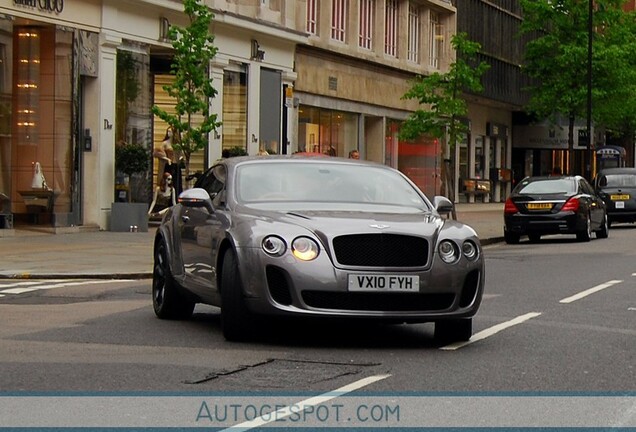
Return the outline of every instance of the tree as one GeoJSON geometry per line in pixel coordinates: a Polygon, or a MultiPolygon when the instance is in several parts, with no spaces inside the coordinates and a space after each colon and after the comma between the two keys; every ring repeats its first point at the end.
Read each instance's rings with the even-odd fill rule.
{"type": "MultiPolygon", "coordinates": [[[[398,139],[405,140],[412,140],[424,135],[434,136],[447,145],[442,147],[442,157],[446,158],[449,153],[453,151],[460,137],[467,131],[467,127],[462,120],[468,114],[467,102],[462,98],[465,91],[479,93],[483,91],[481,77],[490,67],[486,62],[475,62],[477,53],[481,50],[481,44],[469,40],[467,34],[461,32],[452,36],[451,44],[456,53],[456,58],[446,73],[435,72],[427,76],[418,75],[412,82],[412,87],[403,95],[401,99],[416,99],[423,107],[413,112],[401,126],[398,139]]],[[[444,164],[442,168],[442,176],[444,183],[445,195],[454,202],[454,189],[449,167],[444,164]]],[[[453,218],[457,217],[453,209],[453,218]]]]}
{"type": "Polygon", "coordinates": [[[190,175],[190,158],[193,153],[204,148],[208,142],[208,135],[220,125],[215,114],[210,114],[209,100],[217,95],[217,91],[213,88],[209,72],[209,63],[218,51],[213,44],[215,37],[208,32],[213,15],[205,4],[200,4],[201,0],[183,0],[184,11],[190,21],[188,27],[171,26],[168,35],[174,49],[174,54],[171,66],[171,72],[176,77],[172,83],[163,87],[167,94],[176,99],[174,115],[156,106],[152,106],[152,112],[167,123],[174,132],[174,148],[182,153],[185,161],[185,177],[190,175]]]}
{"type": "MultiPolygon", "coordinates": [[[[522,33],[533,38],[526,44],[524,71],[534,82],[529,86],[530,100],[526,110],[537,118],[554,121],[558,115],[568,116],[568,145],[570,152],[570,168],[573,164],[574,125],[576,118],[588,116],[587,108],[588,77],[586,72],[588,63],[589,11],[589,2],[580,0],[522,0],[523,16],[522,33]]],[[[592,117],[597,123],[619,128],[632,127],[635,123],[632,101],[635,95],[635,77],[634,67],[636,47],[633,19],[622,10],[623,0],[594,0],[592,55],[592,117]]]]}

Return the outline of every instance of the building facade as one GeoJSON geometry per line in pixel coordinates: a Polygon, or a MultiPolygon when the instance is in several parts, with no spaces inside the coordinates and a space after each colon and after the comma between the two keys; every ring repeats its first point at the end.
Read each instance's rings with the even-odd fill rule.
{"type": "MultiPolygon", "coordinates": [[[[447,71],[455,56],[450,44],[451,36],[477,12],[465,5],[476,3],[493,8],[495,12],[518,20],[517,11],[474,0],[461,1],[456,7],[450,0],[267,0],[259,1],[205,0],[215,15],[211,27],[218,53],[210,66],[210,77],[218,94],[211,101],[211,108],[223,125],[210,136],[208,147],[191,158],[191,171],[200,171],[222,155],[222,151],[238,148],[249,154],[315,152],[346,157],[351,150],[358,149],[363,158],[399,168],[430,196],[440,193],[441,162],[446,158],[452,159],[458,201],[474,201],[477,195],[466,192],[467,179],[491,180],[496,168],[504,170],[487,199],[502,200],[509,187],[504,169],[511,167],[511,114],[517,101],[500,97],[498,80],[518,59],[514,55],[504,62],[508,47],[488,45],[494,35],[486,33],[475,39],[485,47],[484,55],[496,65],[491,88],[495,93],[469,96],[470,133],[452,154],[442,155],[439,141],[428,137],[410,143],[398,141],[399,124],[418,106],[414,101],[401,99],[415,76],[447,71]]],[[[153,155],[166,136],[167,125],[150,113],[154,104],[169,111],[174,103],[162,87],[171,82],[172,47],[166,36],[170,25],[187,26],[180,0],[67,0],[63,1],[1,0],[0,5],[0,104],[0,193],[7,197],[16,224],[42,224],[56,227],[89,226],[110,229],[112,202],[129,200],[149,205],[157,180],[158,161],[153,155]],[[121,180],[115,165],[115,149],[123,143],[141,145],[148,154],[148,171],[121,180]],[[34,184],[38,167],[47,184],[34,184]]],[[[486,26],[492,33],[497,27],[497,20],[486,26]]]]}
{"type": "MultiPolygon", "coordinates": [[[[0,196],[13,217],[11,224],[46,225],[57,227],[91,226],[109,230],[112,202],[128,200],[149,204],[155,184],[157,160],[152,157],[153,149],[162,143],[167,126],[151,114],[151,107],[156,104],[169,110],[173,102],[162,87],[170,81],[171,46],[166,37],[169,25],[187,26],[180,0],[69,0],[63,1],[1,0],[0,11],[0,196]],[[115,147],[123,143],[142,145],[147,150],[148,170],[127,180],[125,195],[116,189],[115,147]],[[42,176],[46,182],[33,183],[42,176]]],[[[296,77],[294,66],[295,46],[308,40],[303,30],[295,29],[300,2],[279,0],[246,2],[208,0],[206,4],[215,12],[212,30],[218,51],[210,70],[217,96],[210,103],[224,125],[210,138],[209,147],[192,158],[192,169],[201,170],[220,156],[223,148],[241,147],[253,155],[266,144],[271,151],[285,153],[292,124],[284,104],[282,89],[293,85],[296,77]]]]}

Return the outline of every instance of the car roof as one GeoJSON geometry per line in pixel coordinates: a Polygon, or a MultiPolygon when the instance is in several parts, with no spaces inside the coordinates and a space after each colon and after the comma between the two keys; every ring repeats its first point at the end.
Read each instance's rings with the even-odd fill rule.
{"type": "Polygon", "coordinates": [[[582,178],[582,176],[578,175],[549,175],[547,176],[532,176],[524,178],[522,181],[530,181],[530,182],[542,180],[555,180],[564,179],[577,180],[582,178]]]}
{"type": "Polygon", "coordinates": [[[316,153],[309,155],[306,153],[302,154],[282,155],[248,156],[239,156],[227,158],[216,162],[215,164],[224,163],[230,170],[238,165],[249,162],[278,163],[296,163],[300,161],[314,163],[331,163],[344,164],[367,165],[381,167],[391,169],[388,166],[374,162],[364,160],[329,156],[316,153]]]}
{"type": "Polygon", "coordinates": [[[636,168],[624,167],[622,168],[609,168],[603,169],[598,172],[598,175],[622,174],[627,174],[636,175],[636,168]]]}

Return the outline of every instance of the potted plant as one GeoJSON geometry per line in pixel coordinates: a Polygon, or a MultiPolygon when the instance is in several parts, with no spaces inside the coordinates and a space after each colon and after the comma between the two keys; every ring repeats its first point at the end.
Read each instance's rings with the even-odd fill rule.
{"type": "Polygon", "coordinates": [[[116,146],[115,153],[115,165],[117,176],[115,191],[116,192],[115,201],[112,205],[111,210],[111,221],[110,226],[111,231],[147,231],[148,224],[147,215],[148,202],[134,202],[131,185],[134,183],[134,174],[147,173],[149,164],[150,155],[148,150],[141,145],[137,144],[120,143],[116,146]]]}

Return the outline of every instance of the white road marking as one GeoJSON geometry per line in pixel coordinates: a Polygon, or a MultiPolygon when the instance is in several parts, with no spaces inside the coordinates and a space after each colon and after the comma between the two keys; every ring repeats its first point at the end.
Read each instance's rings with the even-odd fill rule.
{"type": "Polygon", "coordinates": [[[596,286],[581,292],[575,295],[560,300],[560,303],[567,304],[583,298],[594,293],[610,287],[623,282],[622,280],[612,280],[605,283],[596,286]]]}
{"type": "Polygon", "coordinates": [[[4,283],[0,282],[0,288],[7,287],[31,286],[40,284],[51,283],[55,283],[67,281],[70,279],[48,279],[46,280],[35,280],[16,282],[4,283]]]}
{"type": "MultiPolygon", "coordinates": [[[[387,378],[391,376],[389,373],[385,375],[378,375],[365,378],[344,386],[338,389],[299,402],[294,406],[314,406],[322,404],[330,400],[361,388],[376,382],[387,378]]],[[[243,431],[262,426],[266,424],[289,416],[293,414],[290,406],[288,406],[249,421],[244,422],[230,427],[221,431],[243,431]]]]}
{"type": "Polygon", "coordinates": [[[517,317],[513,319],[496,325],[473,335],[469,341],[458,342],[441,347],[440,350],[450,350],[448,351],[456,350],[465,346],[484,339],[497,333],[505,329],[522,323],[530,319],[540,316],[541,312],[531,312],[517,317]]]}
{"type": "Polygon", "coordinates": [[[20,294],[33,291],[41,290],[45,290],[64,287],[85,285],[94,284],[100,284],[118,282],[129,282],[133,280],[120,279],[122,280],[90,280],[71,282],[69,281],[60,283],[39,285],[34,286],[25,288],[20,288],[20,287],[1,290],[0,294],[20,294]]]}

